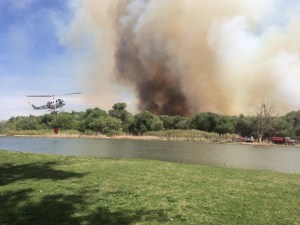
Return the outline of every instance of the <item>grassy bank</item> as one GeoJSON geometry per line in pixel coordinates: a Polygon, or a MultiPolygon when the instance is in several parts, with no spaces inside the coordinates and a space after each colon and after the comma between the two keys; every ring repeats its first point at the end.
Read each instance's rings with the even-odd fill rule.
{"type": "MultiPolygon", "coordinates": [[[[41,130],[13,130],[12,132],[12,130],[1,133],[0,134],[10,136],[24,135],[41,136],[49,136],[54,135],[53,129],[45,129],[41,130]]],[[[60,133],[64,135],[79,135],[80,133],[79,131],[75,130],[63,130],[58,133],[60,133]]]]}
{"type": "Polygon", "coordinates": [[[300,224],[300,174],[286,174],[258,171],[254,171],[208,167],[196,165],[188,165],[154,161],[117,159],[105,159],[89,157],[73,157],[20,153],[0,151],[0,220],[2,225],[25,224],[37,225],[41,224],[45,225],[78,224],[94,225],[101,224],[198,224],[256,224],[270,225],[279,224],[300,224]]]}
{"type": "Polygon", "coordinates": [[[145,135],[150,136],[154,136],[167,139],[168,140],[191,141],[208,142],[224,142],[232,139],[235,135],[233,134],[226,134],[220,135],[216,133],[196,130],[165,130],[163,131],[158,131],[146,132],[145,135]]]}
{"type": "Polygon", "coordinates": [[[54,134],[53,130],[26,130],[22,131],[12,131],[4,133],[2,135],[15,136],[23,136],[21,135],[30,136],[55,137],[75,137],[98,138],[104,138],[127,139],[133,139],[156,140],[160,140],[183,141],[187,141],[210,142],[229,142],[234,135],[232,134],[228,134],[220,135],[216,133],[211,133],[203,131],[195,130],[173,130],[157,131],[147,132],[143,135],[138,136],[136,135],[120,134],[115,136],[109,137],[102,134],[91,132],[87,134],[83,134],[78,131],[74,130],[60,130],[58,134],[54,134]]]}

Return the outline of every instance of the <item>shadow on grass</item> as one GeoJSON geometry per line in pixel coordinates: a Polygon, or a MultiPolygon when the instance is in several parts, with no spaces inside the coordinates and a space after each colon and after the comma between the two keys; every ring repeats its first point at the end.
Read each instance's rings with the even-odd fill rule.
{"type": "Polygon", "coordinates": [[[136,211],[128,210],[120,210],[112,212],[107,208],[103,208],[99,207],[95,213],[88,216],[86,221],[89,222],[86,224],[93,225],[98,225],[102,224],[109,225],[129,225],[133,223],[141,222],[146,221],[156,221],[157,223],[161,223],[168,220],[167,214],[166,213],[164,209],[151,210],[141,209],[136,211]]]}
{"type": "Polygon", "coordinates": [[[61,170],[57,170],[53,168],[53,167],[58,164],[54,162],[48,162],[44,163],[34,163],[17,165],[9,164],[4,164],[0,165],[0,185],[6,185],[23,180],[29,179],[38,180],[44,179],[59,180],[67,179],[72,178],[79,178],[85,175],[86,174],[83,174],[72,172],[65,171],[61,170]]]}
{"type": "Polygon", "coordinates": [[[79,173],[60,170],[55,169],[55,166],[59,164],[55,162],[37,162],[18,165],[16,164],[5,164],[0,165],[0,224],[3,225],[61,225],[79,225],[83,224],[88,225],[98,225],[102,224],[111,225],[116,225],[120,224],[127,225],[137,222],[150,221],[154,221],[158,223],[167,220],[167,215],[164,209],[151,210],[147,209],[132,210],[132,209],[117,208],[117,210],[113,210],[108,206],[101,206],[101,202],[93,202],[91,191],[95,194],[100,190],[79,190],[72,193],[62,190],[63,193],[54,194],[46,193],[42,193],[30,187],[21,190],[7,189],[10,184],[26,180],[34,180],[41,181],[48,178],[54,182],[58,180],[75,179],[79,181],[87,173],[79,173]]]}
{"type": "Polygon", "coordinates": [[[128,225],[136,222],[151,221],[159,223],[168,220],[167,215],[163,209],[153,210],[140,209],[136,211],[123,209],[116,211],[112,211],[107,207],[98,207],[95,211],[87,213],[87,215],[83,215],[82,211],[87,207],[86,196],[82,195],[64,195],[60,194],[56,195],[49,195],[45,196],[38,202],[30,202],[30,195],[34,194],[32,189],[23,189],[25,190],[13,191],[8,191],[5,193],[0,193],[0,220],[2,225],[33,225],[78,225],[82,224],[89,225],[98,225],[102,224],[111,225],[128,225]]]}
{"type": "Polygon", "coordinates": [[[63,195],[52,195],[43,197],[40,202],[30,202],[30,194],[34,193],[31,188],[18,191],[9,191],[5,193],[0,195],[0,207],[1,205],[0,218],[1,224],[6,225],[24,225],[31,224],[40,225],[55,224],[59,225],[66,224],[80,224],[80,222],[77,218],[73,217],[75,210],[75,205],[82,202],[82,200],[79,196],[71,195],[67,196],[63,195]]]}

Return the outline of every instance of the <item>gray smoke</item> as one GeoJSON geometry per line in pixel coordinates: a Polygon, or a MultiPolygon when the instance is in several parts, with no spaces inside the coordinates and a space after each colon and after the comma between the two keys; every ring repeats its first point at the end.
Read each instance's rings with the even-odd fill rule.
{"type": "MultiPolygon", "coordinates": [[[[276,110],[280,113],[300,108],[300,61],[299,57],[300,49],[300,32],[298,27],[300,16],[300,2],[295,0],[289,1],[288,5],[284,0],[221,0],[217,2],[189,0],[125,0],[119,1],[103,0],[99,2],[83,1],[77,9],[77,19],[70,25],[73,29],[73,38],[77,31],[80,35],[80,29],[75,29],[79,25],[100,31],[96,39],[94,49],[99,52],[96,56],[99,61],[93,65],[88,65],[99,69],[99,62],[107,73],[107,80],[115,77],[124,85],[128,86],[137,96],[137,102],[139,110],[146,109],[159,114],[171,114],[189,115],[202,111],[210,111],[229,114],[246,113],[251,113],[257,104],[263,100],[267,99],[277,106],[276,110]]],[[[94,84],[103,83],[103,78],[95,72],[88,82],[94,84]]],[[[94,94],[102,95],[103,89],[95,88],[94,94]]]]}

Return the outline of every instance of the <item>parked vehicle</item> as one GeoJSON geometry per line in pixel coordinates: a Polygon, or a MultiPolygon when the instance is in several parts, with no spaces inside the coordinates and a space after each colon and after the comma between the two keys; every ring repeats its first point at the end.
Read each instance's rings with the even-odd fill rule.
{"type": "Polygon", "coordinates": [[[231,139],[233,140],[231,141],[236,142],[252,142],[250,143],[254,142],[254,138],[252,136],[250,137],[243,137],[237,136],[231,139]]]}
{"type": "Polygon", "coordinates": [[[268,140],[274,144],[280,144],[293,145],[297,143],[297,141],[295,140],[293,140],[289,137],[272,137],[268,140]]]}

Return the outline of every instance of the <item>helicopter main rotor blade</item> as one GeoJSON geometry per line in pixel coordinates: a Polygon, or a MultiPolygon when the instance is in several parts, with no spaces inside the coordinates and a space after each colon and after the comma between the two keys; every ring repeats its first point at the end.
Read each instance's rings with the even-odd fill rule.
{"type": "Polygon", "coordinates": [[[53,97],[53,95],[26,95],[26,97],[53,97]]]}
{"type": "Polygon", "coordinates": [[[81,94],[81,92],[76,92],[72,93],[69,93],[56,95],[52,94],[54,95],[26,95],[26,97],[48,97],[61,96],[70,95],[81,94]]]}
{"type": "Polygon", "coordinates": [[[55,96],[61,96],[70,95],[81,94],[81,92],[75,92],[73,93],[68,93],[64,94],[54,95],[55,96]]]}

